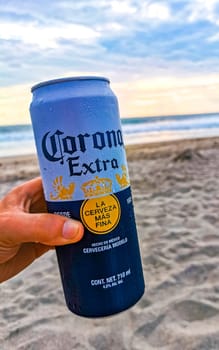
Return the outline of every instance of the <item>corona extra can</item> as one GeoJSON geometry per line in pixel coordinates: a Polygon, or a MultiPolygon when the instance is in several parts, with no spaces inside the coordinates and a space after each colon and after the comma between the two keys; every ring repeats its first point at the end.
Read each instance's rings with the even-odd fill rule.
{"type": "Polygon", "coordinates": [[[111,315],[127,309],[136,303],[144,293],[144,282],[138,241],[125,151],[119,115],[117,99],[110,88],[109,80],[101,77],[75,77],[52,80],[40,83],[32,87],[33,98],[30,110],[45,197],[49,212],[80,220],[85,228],[85,235],[79,243],[56,247],[57,257],[67,306],[72,312],[85,317],[99,317],[111,315]]]}

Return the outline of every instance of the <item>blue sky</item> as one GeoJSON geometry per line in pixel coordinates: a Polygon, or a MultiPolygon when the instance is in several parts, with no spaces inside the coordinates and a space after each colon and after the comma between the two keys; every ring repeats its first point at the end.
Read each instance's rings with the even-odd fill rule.
{"type": "Polygon", "coordinates": [[[26,0],[0,0],[0,124],[21,123],[29,122],[28,106],[31,98],[30,87],[40,81],[65,76],[94,74],[110,77],[112,87],[119,98],[122,117],[137,116],[215,112],[219,111],[219,0],[188,0],[184,1],[170,0],[163,1],[125,0],[86,0],[55,0],[51,1],[45,0],[32,1],[26,0]]]}

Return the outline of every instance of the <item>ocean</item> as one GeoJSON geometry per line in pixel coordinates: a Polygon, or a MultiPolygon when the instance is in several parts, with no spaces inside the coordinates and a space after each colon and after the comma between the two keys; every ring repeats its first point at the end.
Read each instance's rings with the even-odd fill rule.
{"type": "MultiPolygon", "coordinates": [[[[180,115],[170,116],[148,117],[122,118],[122,128],[124,137],[124,141],[126,145],[134,144],[160,142],[183,139],[211,137],[219,136],[219,113],[214,113],[212,114],[180,115]]],[[[30,154],[36,153],[33,135],[32,126],[30,125],[12,125],[8,126],[0,126],[0,157],[30,154]]]]}

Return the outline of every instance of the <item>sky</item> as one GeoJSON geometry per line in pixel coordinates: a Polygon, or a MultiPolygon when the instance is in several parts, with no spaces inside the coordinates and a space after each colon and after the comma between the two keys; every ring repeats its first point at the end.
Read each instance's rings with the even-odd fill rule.
{"type": "Polygon", "coordinates": [[[119,100],[121,117],[170,115],[219,112],[219,0],[168,0],[164,1],[124,0],[39,0],[35,1],[23,0],[0,0],[0,125],[30,123],[29,106],[31,99],[31,86],[41,81],[61,77],[85,75],[100,75],[110,78],[112,88],[119,100]]]}

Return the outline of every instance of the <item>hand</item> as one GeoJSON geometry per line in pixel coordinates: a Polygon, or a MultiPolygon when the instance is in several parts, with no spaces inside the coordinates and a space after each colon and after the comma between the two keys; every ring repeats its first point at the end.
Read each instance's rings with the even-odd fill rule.
{"type": "Polygon", "coordinates": [[[47,213],[45,200],[44,199],[41,179],[37,178],[15,188],[0,201],[0,282],[7,280],[18,273],[47,251],[55,246],[68,244],[77,242],[82,238],[84,230],[82,224],[78,221],[61,216],[47,213]]]}

